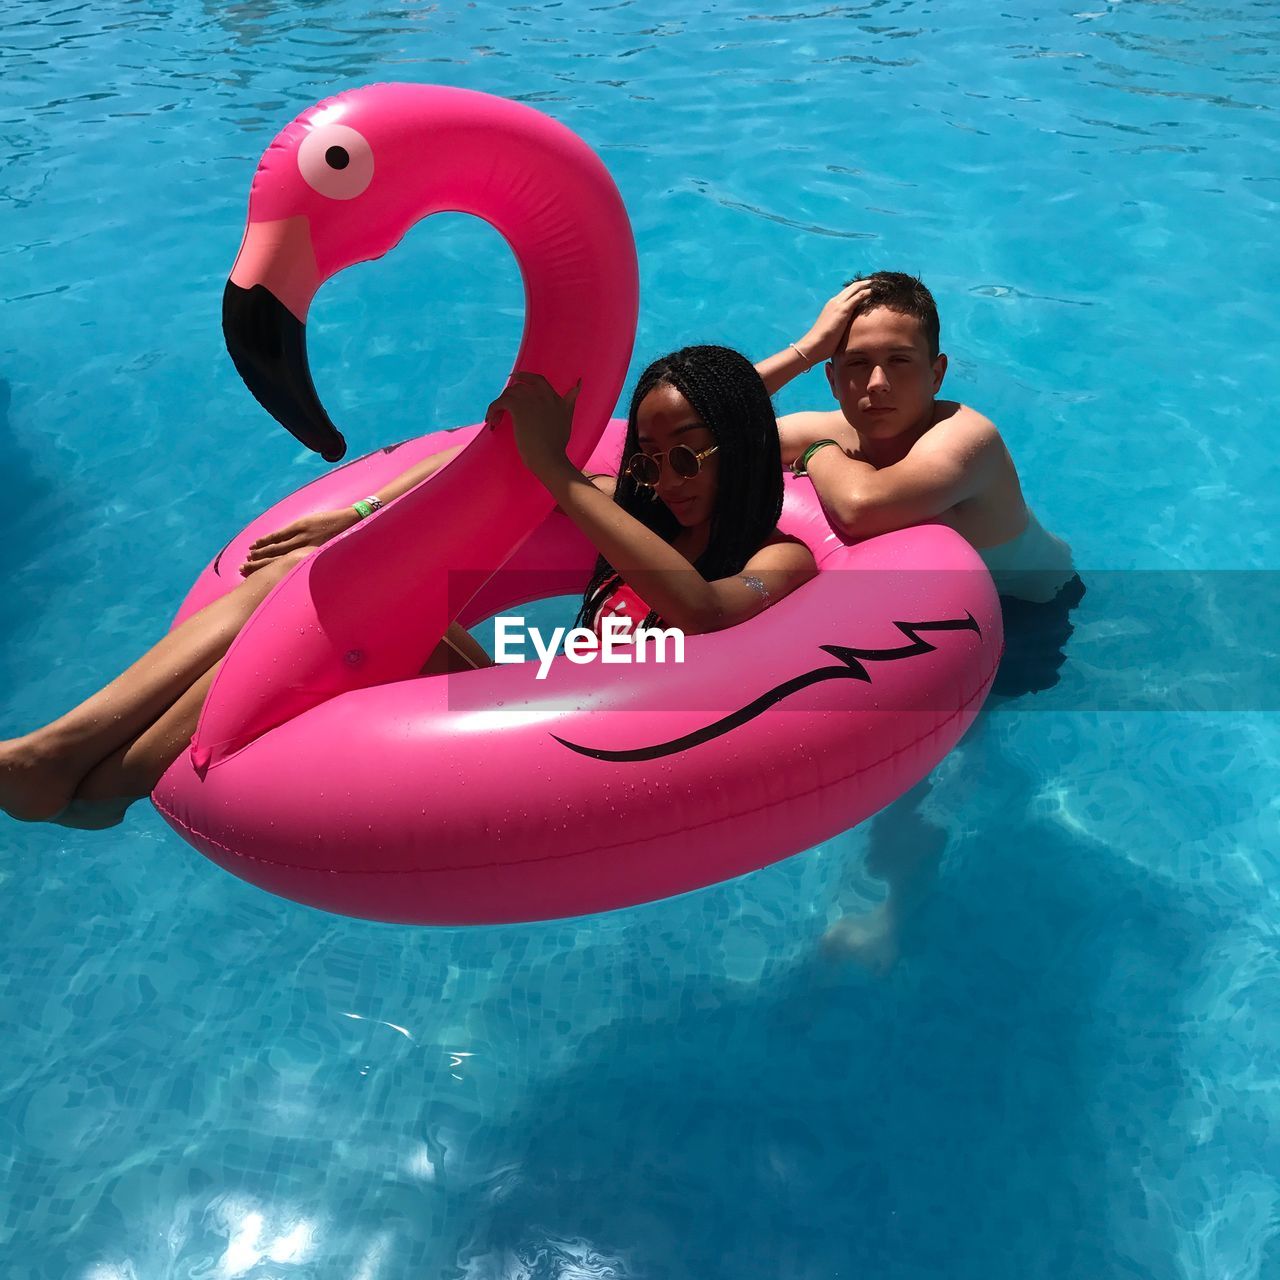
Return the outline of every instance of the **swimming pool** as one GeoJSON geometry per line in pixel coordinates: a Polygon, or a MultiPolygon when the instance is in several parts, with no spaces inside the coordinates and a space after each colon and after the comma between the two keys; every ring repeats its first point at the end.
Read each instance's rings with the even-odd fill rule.
{"type": "MultiPolygon", "coordinates": [[[[12,1277],[494,1277],[1274,1277],[1280,1274],[1280,1092],[1277,1088],[1277,731],[1263,618],[1275,599],[1277,461],[1269,427],[1277,372],[1273,228],[1278,193],[1275,17],[1262,5],[1091,3],[1002,16],[972,1],[775,8],[531,4],[505,10],[421,5],[116,3],[11,7],[0,14],[0,100],[4,130],[0,435],[5,477],[0,734],[42,723],[127,663],[163,630],[197,569],[249,516],[323,467],[256,409],[222,352],[217,313],[257,157],[281,124],[335,87],[397,77],[484,89],[542,105],[601,151],[636,225],[643,285],[634,370],[676,340],[726,341],[760,358],[799,333],[843,278],[877,266],[918,271],[939,297],[949,390],[1001,424],[1041,519],[1072,542],[1088,583],[1056,685],[992,710],[919,792],[863,828],[749,878],[645,909],[518,929],[415,931],[332,918],[268,897],[202,861],[141,805],[123,828],[96,835],[4,824],[0,943],[0,1249],[12,1277]],[[876,911],[890,880],[902,894],[898,955],[832,960],[819,944],[831,922],[876,911]],[[1159,635],[1161,664],[1135,680],[1117,655],[1134,629],[1159,635]]],[[[518,339],[522,304],[515,264],[489,229],[447,216],[418,227],[394,256],[338,278],[319,297],[308,329],[318,389],[357,452],[476,416],[501,384],[518,339]]],[[[819,373],[779,396],[782,411],[824,402],[819,373]]]]}

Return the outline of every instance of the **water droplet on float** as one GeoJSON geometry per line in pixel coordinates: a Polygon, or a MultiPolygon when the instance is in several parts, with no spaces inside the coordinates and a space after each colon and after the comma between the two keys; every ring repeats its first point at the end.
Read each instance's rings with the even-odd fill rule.
{"type": "Polygon", "coordinates": [[[363,652],[358,649],[351,649],[344,656],[344,661],[349,665],[357,665],[363,660],[363,652]]]}

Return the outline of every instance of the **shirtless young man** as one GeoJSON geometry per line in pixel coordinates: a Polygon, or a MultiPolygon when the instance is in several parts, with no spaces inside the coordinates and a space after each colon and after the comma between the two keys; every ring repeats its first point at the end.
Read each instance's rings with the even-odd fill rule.
{"type": "Polygon", "coordinates": [[[801,340],[756,366],[771,393],[821,361],[839,410],[799,412],[779,419],[783,465],[791,466],[821,439],[835,442],[810,453],[805,468],[834,527],[846,537],[858,539],[927,521],[944,523],[963,535],[978,551],[992,573],[1001,594],[1047,602],[1075,575],[1069,546],[1045,530],[1024,501],[1015,466],[996,427],[978,412],[956,401],[936,399],[947,369],[947,357],[939,351],[939,319],[934,299],[919,279],[897,272],[878,272],[851,282],[826,304],[813,328],[801,340]]]}

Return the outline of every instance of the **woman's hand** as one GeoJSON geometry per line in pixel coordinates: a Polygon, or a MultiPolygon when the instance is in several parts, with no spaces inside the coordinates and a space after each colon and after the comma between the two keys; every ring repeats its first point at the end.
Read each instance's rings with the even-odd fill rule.
{"type": "Polygon", "coordinates": [[[495,425],[499,414],[505,411],[511,418],[515,439],[521,458],[530,471],[540,475],[546,467],[563,462],[571,433],[573,412],[581,387],[581,379],[561,397],[542,374],[517,371],[506,389],[486,410],[485,421],[491,427],[495,425]]]}
{"type": "Polygon", "coordinates": [[[798,345],[812,366],[831,358],[841,337],[847,330],[854,312],[866,299],[871,287],[869,281],[858,280],[847,286],[829,300],[824,306],[813,326],[798,345]]]}
{"type": "Polygon", "coordinates": [[[318,512],[302,517],[279,530],[252,543],[245,563],[240,568],[240,574],[246,576],[265,566],[278,557],[301,547],[315,547],[338,535],[359,521],[360,516],[352,507],[343,509],[318,512]]]}

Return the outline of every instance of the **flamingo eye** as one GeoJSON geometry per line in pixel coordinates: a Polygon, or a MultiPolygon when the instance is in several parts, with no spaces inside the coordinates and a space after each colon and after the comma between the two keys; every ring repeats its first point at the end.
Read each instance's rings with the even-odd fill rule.
{"type": "Polygon", "coordinates": [[[302,177],[319,194],[338,200],[349,200],[361,195],[368,187],[373,175],[374,165],[372,150],[364,136],[351,127],[338,124],[327,124],[311,130],[303,140],[297,151],[298,166],[302,177]]]}

